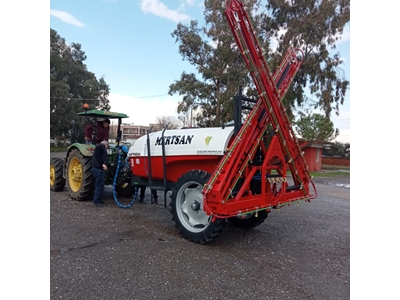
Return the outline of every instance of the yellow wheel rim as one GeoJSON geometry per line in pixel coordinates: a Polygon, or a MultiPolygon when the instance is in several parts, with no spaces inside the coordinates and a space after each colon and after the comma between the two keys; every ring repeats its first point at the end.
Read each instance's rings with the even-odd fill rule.
{"type": "Polygon", "coordinates": [[[82,183],[82,166],[78,158],[74,157],[71,161],[68,167],[68,177],[69,185],[72,191],[75,192],[79,191],[80,188],[82,183]]]}
{"type": "Polygon", "coordinates": [[[55,177],[56,179],[55,170],[54,168],[51,164],[50,167],[50,184],[52,187],[55,183],[55,177]]]}

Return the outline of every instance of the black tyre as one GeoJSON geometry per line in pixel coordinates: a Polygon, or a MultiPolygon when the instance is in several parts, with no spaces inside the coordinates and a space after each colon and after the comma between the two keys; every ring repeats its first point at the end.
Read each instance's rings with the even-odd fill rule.
{"type": "Polygon", "coordinates": [[[66,180],[67,188],[72,199],[80,201],[85,200],[92,200],[94,192],[94,181],[91,169],[91,157],[87,157],[83,156],[81,152],[77,149],[72,149],[69,154],[67,159],[66,174],[66,180]]]}
{"type": "Polygon", "coordinates": [[[243,228],[253,228],[258,226],[264,222],[268,215],[268,212],[264,210],[258,212],[258,217],[256,217],[255,213],[249,214],[243,218],[239,217],[234,217],[228,218],[228,221],[235,226],[243,228]]]}
{"type": "Polygon", "coordinates": [[[215,239],[222,230],[225,220],[223,219],[217,219],[213,222],[211,222],[212,216],[207,216],[203,208],[203,196],[202,191],[204,184],[208,181],[210,174],[200,170],[194,170],[183,174],[181,178],[179,178],[172,192],[171,199],[171,207],[172,219],[182,235],[182,236],[190,241],[201,244],[207,243],[215,239]]]}
{"type": "Polygon", "coordinates": [[[60,191],[64,190],[65,186],[65,179],[63,176],[63,160],[60,158],[50,158],[50,190],[53,191],[60,191]]]}
{"type": "Polygon", "coordinates": [[[128,183],[124,182],[126,183],[121,184],[118,186],[116,188],[117,195],[121,197],[132,197],[134,194],[134,188],[132,184],[128,183]]]}

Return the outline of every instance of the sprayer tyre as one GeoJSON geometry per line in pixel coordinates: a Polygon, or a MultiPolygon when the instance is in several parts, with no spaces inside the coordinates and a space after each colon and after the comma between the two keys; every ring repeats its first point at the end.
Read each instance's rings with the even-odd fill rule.
{"type": "Polygon", "coordinates": [[[228,221],[233,225],[237,227],[249,229],[250,228],[254,228],[260,225],[264,222],[268,215],[268,212],[265,210],[258,212],[258,217],[256,217],[255,213],[249,214],[243,218],[239,217],[234,217],[228,218],[228,221]]]}
{"type": "Polygon", "coordinates": [[[212,216],[207,216],[203,208],[203,196],[202,191],[204,184],[208,182],[210,174],[201,170],[192,170],[182,175],[178,180],[173,190],[171,197],[171,207],[172,219],[175,223],[176,228],[178,228],[183,237],[195,243],[204,244],[214,240],[222,230],[226,219],[217,219],[213,222],[211,222],[212,216]]]}

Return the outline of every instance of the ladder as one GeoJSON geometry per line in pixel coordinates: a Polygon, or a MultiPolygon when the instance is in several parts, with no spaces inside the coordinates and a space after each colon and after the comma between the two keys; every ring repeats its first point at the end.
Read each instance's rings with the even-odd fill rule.
{"type": "Polygon", "coordinates": [[[301,150],[281,101],[288,89],[303,60],[302,50],[290,48],[275,73],[271,76],[249,19],[242,3],[236,0],[227,0],[225,14],[237,44],[256,86],[259,95],[259,99],[209,180],[203,189],[205,211],[215,217],[227,217],[270,208],[274,205],[305,199],[314,199],[317,195],[310,195],[309,190],[310,183],[314,186],[301,150]],[[262,184],[261,195],[251,195],[248,188],[250,181],[261,174],[260,180],[267,180],[271,183],[283,183],[279,194],[271,190],[271,186],[262,184]],[[271,175],[271,170],[276,168],[266,161],[260,166],[252,166],[255,153],[261,147],[266,160],[276,156],[282,160],[278,176],[271,175]],[[275,133],[270,145],[267,150],[262,140],[270,123],[275,133]],[[288,187],[286,178],[286,165],[290,170],[295,185],[288,187]],[[240,180],[243,188],[237,188],[240,180]]]}

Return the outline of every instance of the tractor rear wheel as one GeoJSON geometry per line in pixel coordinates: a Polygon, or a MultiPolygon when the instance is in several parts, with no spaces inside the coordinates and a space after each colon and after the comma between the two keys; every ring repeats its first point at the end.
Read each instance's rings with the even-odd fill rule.
{"type": "Polygon", "coordinates": [[[258,226],[264,222],[268,215],[268,212],[265,210],[263,210],[258,212],[258,216],[256,217],[255,213],[249,214],[246,216],[242,218],[243,217],[234,217],[228,218],[228,221],[235,226],[243,228],[253,228],[258,226]]]}
{"type": "Polygon", "coordinates": [[[65,185],[65,179],[63,176],[63,160],[60,158],[50,158],[50,190],[53,191],[61,191],[64,189],[65,185]]]}
{"type": "Polygon", "coordinates": [[[222,231],[225,220],[223,219],[217,219],[211,223],[212,217],[207,215],[203,208],[203,196],[202,191],[204,184],[208,182],[210,175],[209,173],[199,170],[192,170],[182,175],[178,180],[173,190],[171,197],[171,207],[172,219],[179,230],[183,237],[195,243],[204,244],[213,240],[222,231]]]}
{"type": "Polygon", "coordinates": [[[69,154],[67,160],[66,174],[66,178],[67,188],[72,199],[80,201],[85,200],[90,200],[93,198],[94,190],[94,179],[92,174],[91,165],[91,157],[86,157],[77,149],[72,149],[69,154]]]}

